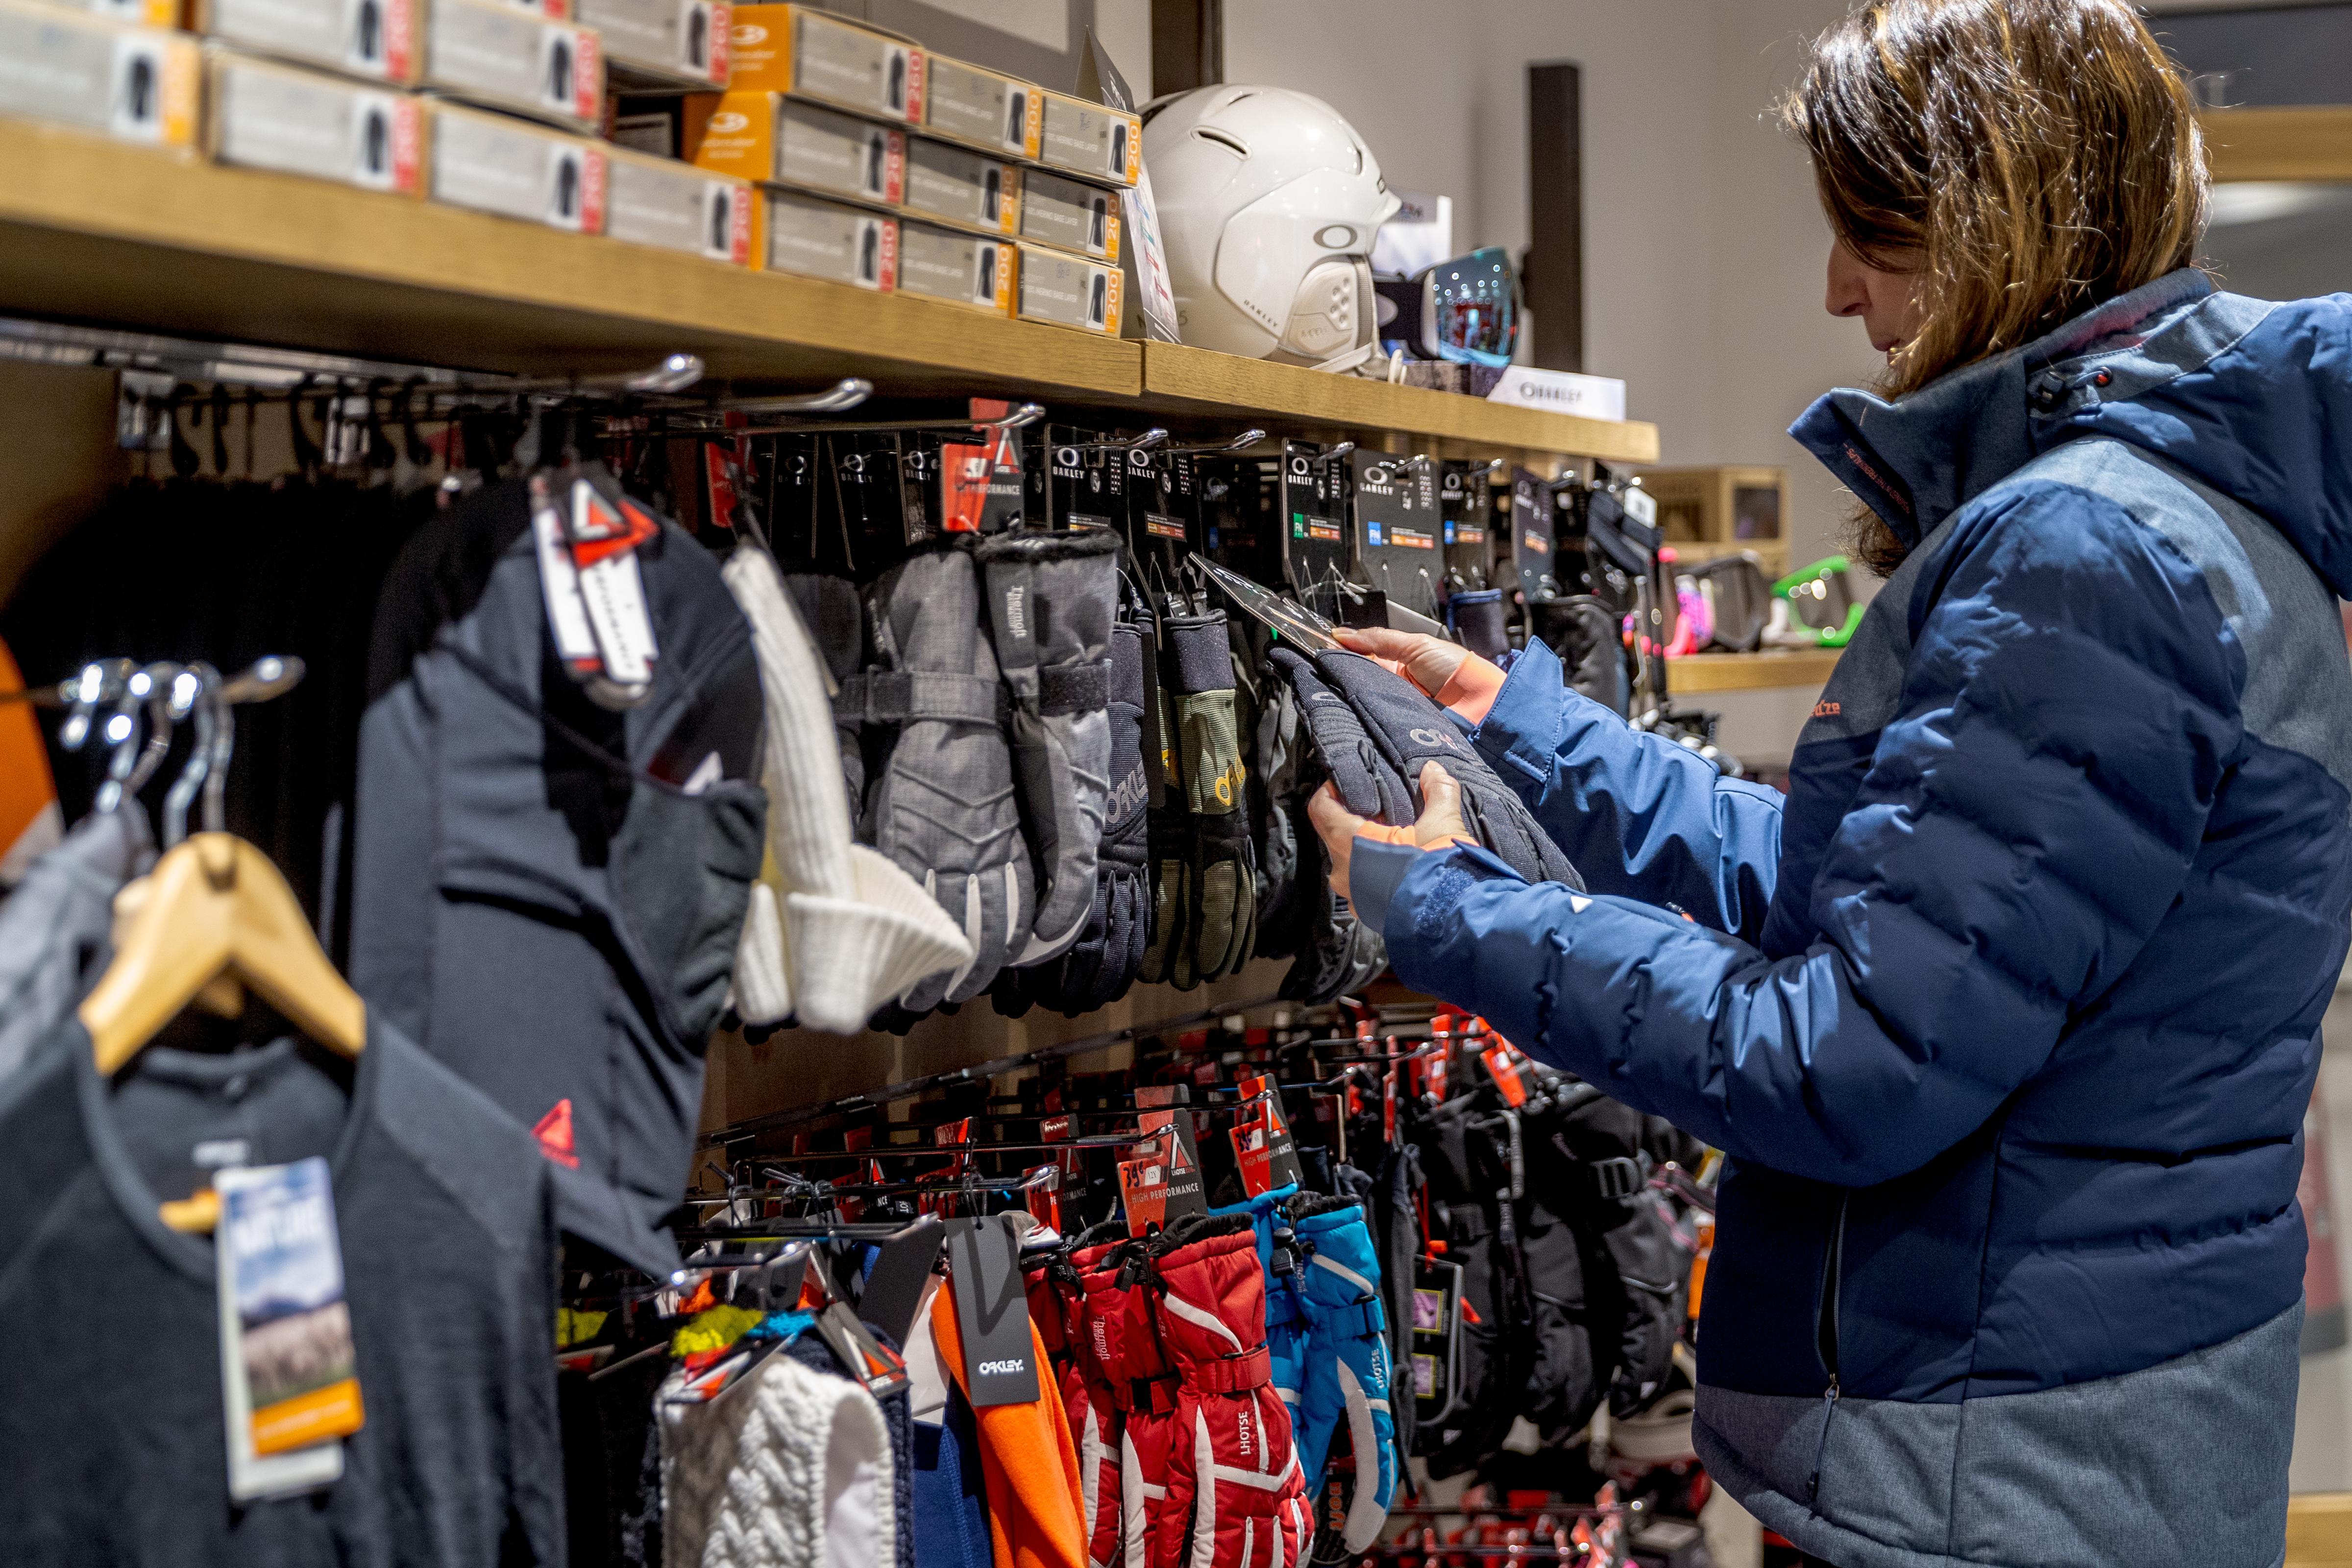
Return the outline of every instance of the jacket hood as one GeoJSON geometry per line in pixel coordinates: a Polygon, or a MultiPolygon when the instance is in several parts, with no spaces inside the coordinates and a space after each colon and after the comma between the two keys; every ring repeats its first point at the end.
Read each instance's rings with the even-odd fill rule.
{"type": "Polygon", "coordinates": [[[2094,434],[2126,441],[2257,512],[2287,537],[2339,596],[2352,597],[2352,294],[2274,304],[2217,291],[2204,273],[2185,268],[2092,310],[2030,345],[1962,368],[1893,402],[1860,389],[1837,389],[1818,399],[1789,431],[1866,502],[1908,546],[1971,500],[2047,449],[2094,434]]]}

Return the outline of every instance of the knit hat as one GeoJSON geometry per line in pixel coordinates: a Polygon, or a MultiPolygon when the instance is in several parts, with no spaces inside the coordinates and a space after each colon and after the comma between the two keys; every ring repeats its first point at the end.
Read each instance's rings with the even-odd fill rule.
{"type": "Polygon", "coordinates": [[[750,1025],[773,1024],[793,1015],[803,1026],[835,1033],[856,1033],[881,1005],[927,976],[959,970],[972,960],[973,948],[952,919],[906,872],[876,850],[856,843],[827,691],[831,679],[766,552],[745,543],[728,561],[722,573],[752,629],[765,706],[768,858],[738,948],[734,996],[736,1010],[750,1025]]]}
{"type": "Polygon", "coordinates": [[[669,1403],[670,1384],[656,1400],[661,1420],[665,1562],[672,1568],[821,1568],[828,1563],[885,1563],[896,1558],[896,1487],[887,1425],[877,1403],[865,1388],[777,1353],[708,1404],[669,1403]]]}

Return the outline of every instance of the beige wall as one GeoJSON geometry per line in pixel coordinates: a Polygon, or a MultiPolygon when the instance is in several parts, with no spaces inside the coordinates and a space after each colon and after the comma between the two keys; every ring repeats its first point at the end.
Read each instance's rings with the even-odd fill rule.
{"type": "Polygon", "coordinates": [[[1227,80],[1280,82],[1318,95],[1349,117],[1376,153],[1391,184],[1453,195],[1457,244],[1524,247],[1528,232],[1524,66],[1532,60],[1574,60],[1583,66],[1588,370],[1628,381],[1630,413],[1659,424],[1668,463],[1780,463],[1793,470],[1796,556],[1827,552],[1843,508],[1828,478],[1783,433],[1812,396],[1832,384],[1866,380],[1875,366],[1858,326],[1822,314],[1820,284],[1827,237],[1801,154],[1769,124],[1767,108],[1800,67],[1802,39],[1843,11],[1842,0],[1226,0],[1227,80]]]}

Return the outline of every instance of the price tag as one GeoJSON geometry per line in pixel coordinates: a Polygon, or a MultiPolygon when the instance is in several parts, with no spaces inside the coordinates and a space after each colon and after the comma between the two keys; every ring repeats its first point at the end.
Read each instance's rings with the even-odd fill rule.
{"type": "Polygon", "coordinates": [[[314,1157],[285,1165],[221,1169],[214,1176],[222,1206],[215,1235],[229,1487],[232,1499],[240,1501],[312,1489],[340,1479],[343,1467],[342,1439],[364,1423],[328,1163],[314,1157]]]}

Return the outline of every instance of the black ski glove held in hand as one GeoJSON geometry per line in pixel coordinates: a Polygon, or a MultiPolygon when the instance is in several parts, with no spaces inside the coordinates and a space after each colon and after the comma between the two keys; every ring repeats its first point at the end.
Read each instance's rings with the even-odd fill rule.
{"type": "Polygon", "coordinates": [[[1411,796],[1411,810],[1392,824],[1414,822],[1422,807],[1417,781],[1426,762],[1437,761],[1460,785],[1464,820],[1473,837],[1529,881],[1556,880],[1581,892],[1585,885],[1574,867],[1540,827],[1522,800],[1504,784],[1471,745],[1451,715],[1410,682],[1367,658],[1345,650],[1318,654],[1316,668],[1328,684],[1348,700],[1385,762],[1405,782],[1411,796]]]}

